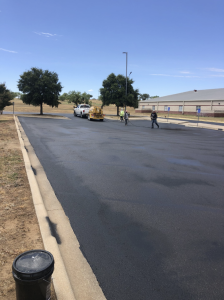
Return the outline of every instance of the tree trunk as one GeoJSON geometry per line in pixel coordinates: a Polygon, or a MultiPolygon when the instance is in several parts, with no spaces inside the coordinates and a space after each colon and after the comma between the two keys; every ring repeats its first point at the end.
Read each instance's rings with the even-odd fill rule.
{"type": "Polygon", "coordinates": [[[119,106],[117,106],[117,116],[119,116],[119,106]]]}
{"type": "Polygon", "coordinates": [[[43,103],[41,103],[40,106],[40,115],[43,115],[43,103]]]}

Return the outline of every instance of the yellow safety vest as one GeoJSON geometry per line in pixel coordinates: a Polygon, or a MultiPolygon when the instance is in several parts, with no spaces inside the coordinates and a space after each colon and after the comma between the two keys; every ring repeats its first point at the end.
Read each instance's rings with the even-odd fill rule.
{"type": "Polygon", "coordinates": [[[124,111],[120,111],[120,116],[124,116],[124,111]]]}

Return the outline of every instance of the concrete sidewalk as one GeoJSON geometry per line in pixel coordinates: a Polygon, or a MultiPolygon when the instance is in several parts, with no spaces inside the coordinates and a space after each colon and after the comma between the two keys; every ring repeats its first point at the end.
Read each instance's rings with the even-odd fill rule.
{"type": "MultiPolygon", "coordinates": [[[[192,127],[208,129],[215,130],[223,130],[224,132],[224,125],[210,124],[202,122],[197,123],[197,122],[189,120],[183,119],[175,120],[167,118],[162,118],[158,117],[158,123],[171,124],[182,125],[188,127],[192,127]]],[[[151,118],[148,116],[135,116],[128,118],[132,121],[142,120],[146,120],[151,121],[151,118]]],[[[113,115],[106,115],[105,118],[113,120],[119,120],[119,116],[113,115]]]]}
{"type": "Polygon", "coordinates": [[[223,125],[209,124],[204,123],[200,122],[199,123],[193,122],[189,122],[189,120],[174,120],[168,119],[158,118],[158,122],[160,123],[175,124],[179,125],[183,125],[187,127],[191,127],[202,128],[216,130],[224,130],[224,123],[223,125]]]}

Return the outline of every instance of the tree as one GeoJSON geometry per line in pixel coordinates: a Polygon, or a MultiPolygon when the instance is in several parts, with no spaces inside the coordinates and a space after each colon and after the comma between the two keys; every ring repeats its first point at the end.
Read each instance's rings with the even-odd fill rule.
{"type": "Polygon", "coordinates": [[[60,101],[63,101],[68,100],[68,94],[67,93],[63,93],[59,98],[60,101]]]}
{"type": "Polygon", "coordinates": [[[68,102],[71,103],[71,102],[75,104],[76,106],[81,103],[82,99],[82,95],[81,92],[73,90],[74,91],[69,91],[68,94],[68,102]]]}
{"type": "Polygon", "coordinates": [[[156,95],[157,96],[152,96],[150,97],[151,99],[160,97],[156,95]]]}
{"type": "Polygon", "coordinates": [[[26,104],[30,104],[34,106],[40,106],[40,114],[43,115],[43,104],[46,104],[52,107],[58,107],[58,105],[62,103],[59,102],[59,95],[62,89],[62,84],[58,81],[58,77],[57,73],[48,71],[48,70],[43,71],[42,69],[35,68],[31,68],[31,70],[23,73],[20,77],[18,84],[19,90],[24,93],[21,97],[22,101],[26,104]]]}
{"type": "Polygon", "coordinates": [[[13,99],[16,98],[20,99],[22,94],[23,93],[17,92],[12,92],[11,90],[11,93],[13,97],[13,99]]]}
{"type": "Polygon", "coordinates": [[[146,94],[139,94],[139,99],[144,101],[145,100],[149,98],[150,98],[149,94],[145,93],[146,94]]]}
{"type": "Polygon", "coordinates": [[[66,95],[68,95],[67,98],[70,104],[71,102],[73,103],[77,106],[78,104],[82,104],[83,103],[91,105],[92,104],[91,101],[89,101],[92,96],[92,95],[89,94],[85,92],[83,93],[73,90],[75,91],[71,91],[66,95]]]}
{"type": "Polygon", "coordinates": [[[13,97],[13,100],[15,98],[19,98],[21,94],[22,93],[16,92],[12,92],[11,90],[11,93],[13,97]]]}
{"type": "Polygon", "coordinates": [[[82,103],[89,104],[91,102],[90,99],[92,97],[94,97],[92,95],[85,92],[83,93],[82,94],[81,99],[82,103]]]}
{"type": "Polygon", "coordinates": [[[11,100],[14,99],[12,92],[9,92],[11,91],[7,89],[5,83],[1,83],[0,86],[0,111],[4,110],[5,107],[8,106],[12,105],[11,100]]]}
{"type": "Polygon", "coordinates": [[[134,108],[138,107],[138,93],[139,95],[138,89],[134,89],[132,85],[135,82],[131,79],[127,77],[127,97],[126,94],[126,77],[122,75],[117,75],[117,76],[113,73],[112,73],[107,77],[107,79],[102,82],[103,88],[100,89],[101,98],[103,107],[105,105],[115,104],[117,108],[117,115],[119,115],[119,107],[129,106],[134,108]]]}
{"type": "Polygon", "coordinates": [[[21,99],[22,93],[18,92],[17,94],[17,98],[20,99],[21,99]]]}

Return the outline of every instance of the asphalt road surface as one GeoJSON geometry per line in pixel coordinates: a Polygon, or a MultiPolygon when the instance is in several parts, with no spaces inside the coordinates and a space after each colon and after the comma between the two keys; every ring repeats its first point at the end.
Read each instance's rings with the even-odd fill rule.
{"type": "Polygon", "coordinates": [[[71,120],[63,120],[28,118],[19,118],[21,123],[43,166],[50,182],[69,219],[81,246],[82,251],[96,276],[107,300],[183,300],[187,299],[220,300],[224,298],[224,132],[204,129],[191,128],[169,124],[160,124],[160,129],[151,129],[149,121],[133,121],[127,126],[117,121],[91,122],[86,119],[74,118],[71,114],[71,120]]]}

